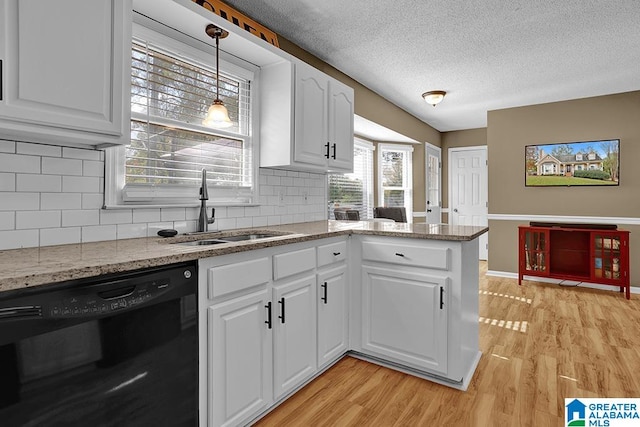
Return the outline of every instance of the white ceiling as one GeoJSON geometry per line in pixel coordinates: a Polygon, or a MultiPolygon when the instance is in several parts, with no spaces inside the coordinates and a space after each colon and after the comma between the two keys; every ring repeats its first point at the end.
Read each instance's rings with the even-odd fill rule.
{"type": "Polygon", "coordinates": [[[251,0],[223,0],[228,4],[268,27],[366,86],[441,132],[486,126],[486,112],[491,110],[622,92],[640,90],[640,5],[638,0],[453,0],[446,1],[410,0],[395,2],[376,0],[251,0]],[[420,95],[427,90],[444,90],[448,92],[443,102],[436,107],[426,104],[420,95]]]}

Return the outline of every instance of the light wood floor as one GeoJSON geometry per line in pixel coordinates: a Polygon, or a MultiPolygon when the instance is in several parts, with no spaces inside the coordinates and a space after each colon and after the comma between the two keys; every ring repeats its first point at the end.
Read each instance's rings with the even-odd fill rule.
{"type": "Polygon", "coordinates": [[[621,293],[583,288],[570,288],[526,281],[519,287],[515,279],[485,278],[486,265],[483,261],[480,265],[480,345],[483,355],[467,392],[462,392],[349,357],[342,360],[260,421],[258,426],[488,426],[564,426],[564,397],[640,397],[640,296],[634,294],[629,302],[621,293]]]}

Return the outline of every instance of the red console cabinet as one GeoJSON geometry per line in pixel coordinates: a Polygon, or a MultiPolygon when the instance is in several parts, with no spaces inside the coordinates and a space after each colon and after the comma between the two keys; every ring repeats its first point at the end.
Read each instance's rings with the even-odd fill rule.
{"type": "Polygon", "coordinates": [[[615,230],[572,226],[555,225],[549,226],[519,226],[519,257],[518,282],[520,286],[524,276],[544,277],[556,279],[618,286],[621,292],[625,291],[626,298],[630,300],[629,245],[629,231],[615,230]]]}

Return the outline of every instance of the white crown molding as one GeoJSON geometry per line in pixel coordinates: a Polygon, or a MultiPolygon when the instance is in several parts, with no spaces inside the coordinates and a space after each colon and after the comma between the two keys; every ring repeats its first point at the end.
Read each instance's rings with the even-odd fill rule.
{"type": "Polygon", "coordinates": [[[509,221],[515,221],[526,222],[530,221],[553,222],[583,223],[606,224],[631,225],[640,225],[640,218],[628,217],[607,217],[585,216],[568,216],[546,215],[504,214],[488,214],[488,220],[509,221]]]}
{"type": "MultiPolygon", "coordinates": [[[[587,283],[576,281],[571,281],[539,277],[528,276],[524,275],[524,280],[528,280],[559,285],[564,282],[566,286],[577,286],[595,289],[619,292],[618,286],[591,283],[587,283]]],[[[516,279],[518,278],[518,273],[510,272],[491,270],[487,270],[486,275],[487,276],[516,279]]],[[[640,294],[640,287],[630,286],[630,292],[634,294],[640,294]]]]}

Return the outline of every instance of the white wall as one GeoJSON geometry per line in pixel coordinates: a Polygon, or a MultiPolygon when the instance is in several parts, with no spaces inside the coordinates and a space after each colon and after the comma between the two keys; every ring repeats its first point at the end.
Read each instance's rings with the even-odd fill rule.
{"type": "MultiPolygon", "coordinates": [[[[104,151],[0,140],[0,250],[29,247],[153,236],[162,228],[174,228],[181,232],[195,231],[200,208],[143,208],[108,210],[102,210],[104,183],[104,151]]],[[[326,175],[261,168],[259,175],[260,191],[260,205],[248,207],[216,207],[216,221],[220,230],[312,221],[327,219],[326,175]],[[280,202],[279,195],[282,191],[285,201],[280,202]]]]}

